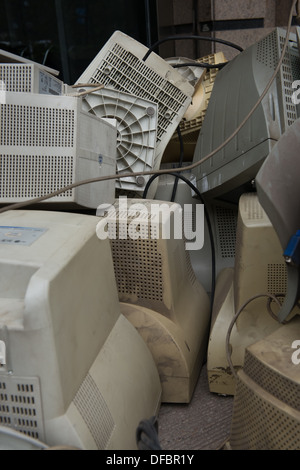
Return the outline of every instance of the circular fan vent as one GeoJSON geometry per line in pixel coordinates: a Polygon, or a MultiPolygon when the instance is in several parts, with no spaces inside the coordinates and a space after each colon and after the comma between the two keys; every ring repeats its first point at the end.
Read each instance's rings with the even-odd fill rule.
{"type": "MultiPolygon", "coordinates": [[[[157,104],[113,89],[105,88],[105,89],[85,95],[83,101],[83,110],[87,111],[101,118],[110,119],[114,122],[117,127],[117,173],[126,173],[130,172],[134,173],[153,169],[155,156],[158,108],[157,110],[157,104]]],[[[150,177],[144,176],[131,177],[121,178],[116,180],[116,187],[121,189],[139,191],[143,191],[147,182],[150,177]]]]}

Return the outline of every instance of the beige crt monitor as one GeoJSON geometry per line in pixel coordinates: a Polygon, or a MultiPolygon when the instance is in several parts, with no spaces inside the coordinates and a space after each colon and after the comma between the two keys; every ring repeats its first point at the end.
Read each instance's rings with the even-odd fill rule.
{"type": "MultiPolygon", "coordinates": [[[[260,204],[256,193],[248,193],[241,196],[239,203],[235,263],[233,268],[226,268],[221,271],[217,279],[214,301],[207,362],[209,386],[211,392],[227,394],[235,394],[235,380],[228,363],[226,352],[226,335],[234,315],[243,304],[253,296],[261,294],[272,294],[282,298],[286,292],[286,269],[281,246],[274,228],[265,212],[260,204]]],[[[231,358],[233,365],[237,370],[243,367],[246,347],[270,334],[281,325],[267,310],[268,297],[259,297],[248,304],[237,319],[231,333],[230,340],[231,358]]],[[[271,308],[276,316],[278,312],[278,307],[275,302],[271,302],[271,308]]]]}
{"type": "Polygon", "coordinates": [[[65,191],[55,194],[51,198],[44,200],[45,204],[50,203],[60,208],[63,206],[95,208],[102,202],[113,202],[115,195],[115,184],[113,180],[109,180],[71,187],[75,183],[92,178],[115,175],[117,130],[115,126],[108,122],[84,111],[81,97],[6,91],[0,91],[0,204],[21,202],[54,193],[67,187],[65,191]]]}
{"type": "Polygon", "coordinates": [[[159,372],[162,386],[162,401],[187,403],[191,399],[206,353],[210,315],[210,302],[207,294],[195,275],[190,262],[189,253],[185,248],[185,241],[175,230],[176,221],[180,220],[181,208],[179,204],[150,200],[130,199],[123,201],[119,198],[98,224],[97,233],[101,236],[107,232],[111,237],[112,252],[119,296],[122,312],[137,329],[145,341],[152,353],[159,372]],[[160,210],[160,217],[156,219],[155,209],[160,210]]]}
{"type": "Polygon", "coordinates": [[[286,281],[287,289],[277,315],[280,325],[274,332],[248,346],[245,353],[244,367],[237,374],[237,384],[233,412],[231,433],[228,445],[233,449],[276,450],[300,450],[300,444],[300,314],[299,251],[300,204],[299,181],[299,129],[300,123],[299,118],[290,126],[269,155],[256,177],[257,194],[261,205],[267,213],[277,235],[287,275],[286,281]]]}
{"type": "Polygon", "coordinates": [[[160,405],[161,387],[157,369],[148,348],[129,321],[121,314],[109,241],[98,239],[96,233],[97,217],[70,213],[33,211],[6,211],[0,217],[0,422],[8,427],[24,433],[50,446],[74,446],[81,449],[136,449],[135,433],[140,420],[156,415],[160,405]]]}
{"type": "Polygon", "coordinates": [[[1,90],[16,92],[48,94],[53,95],[64,95],[68,87],[64,83],[55,76],[45,70],[43,66],[33,63],[0,63],[0,84],[1,90]]]}

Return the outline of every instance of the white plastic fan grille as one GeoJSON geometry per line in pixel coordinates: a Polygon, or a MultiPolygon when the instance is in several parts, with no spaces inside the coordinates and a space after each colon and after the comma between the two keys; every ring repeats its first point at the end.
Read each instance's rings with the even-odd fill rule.
{"type": "MultiPolygon", "coordinates": [[[[70,156],[36,155],[27,153],[29,154],[18,154],[0,155],[0,172],[1,176],[0,199],[10,200],[35,198],[58,190],[73,183],[74,169],[74,158],[70,156]]],[[[61,199],[71,199],[74,190],[68,190],[55,197],[61,199]]]]}
{"type": "MultiPolygon", "coordinates": [[[[158,113],[156,104],[128,94],[109,89],[106,89],[99,92],[87,95],[83,102],[83,109],[101,118],[115,119],[117,129],[117,171],[119,174],[123,172],[135,172],[151,170],[154,166],[156,142],[156,134],[158,113]]],[[[146,182],[150,177],[136,177],[131,177],[121,178],[116,180],[116,187],[124,189],[140,190],[144,189],[146,182]]]]}
{"type": "Polygon", "coordinates": [[[158,124],[157,133],[157,139],[161,141],[170,124],[179,112],[186,101],[186,96],[180,90],[167,80],[151,69],[142,61],[129,52],[122,48],[119,44],[115,44],[111,52],[105,58],[100,65],[91,79],[91,83],[100,83],[124,92],[133,94],[146,100],[157,102],[159,109],[158,124]]]}
{"type": "Polygon", "coordinates": [[[44,438],[43,420],[41,408],[40,388],[38,378],[25,378],[6,375],[0,377],[0,425],[8,426],[29,436],[36,439],[43,440],[44,438]]]}
{"type": "Polygon", "coordinates": [[[194,88],[174,69],[163,59],[153,53],[145,60],[143,60],[149,49],[123,33],[116,31],[79,79],[77,83],[85,83],[102,84],[107,88],[112,88],[136,96],[145,100],[155,102],[158,106],[157,143],[156,154],[158,158],[155,164],[158,168],[163,151],[190,103],[194,88]]]}

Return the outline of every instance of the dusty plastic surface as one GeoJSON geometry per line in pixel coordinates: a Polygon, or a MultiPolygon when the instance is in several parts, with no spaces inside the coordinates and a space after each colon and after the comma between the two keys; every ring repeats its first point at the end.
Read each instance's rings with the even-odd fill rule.
{"type": "MultiPolygon", "coordinates": [[[[242,195],[240,200],[237,233],[237,241],[235,263],[234,267],[222,270],[217,280],[209,345],[207,365],[210,391],[218,393],[234,394],[235,385],[226,356],[226,335],[231,321],[238,309],[251,297],[260,294],[284,295],[286,291],[286,269],[279,240],[270,221],[260,205],[256,193],[242,195]]],[[[241,313],[232,330],[230,340],[232,351],[231,359],[234,367],[238,370],[244,363],[245,348],[276,330],[280,325],[279,321],[274,319],[267,310],[268,297],[261,297],[250,302],[241,313]]],[[[279,306],[272,302],[271,307],[275,315],[279,306]]]]}
{"type": "Polygon", "coordinates": [[[71,213],[44,211],[11,211],[0,214],[1,233],[0,250],[0,340],[5,343],[5,357],[0,368],[0,378],[1,390],[7,390],[7,396],[1,393],[1,421],[49,445],[70,445],[86,449],[135,449],[135,430],[140,420],[157,413],[160,403],[161,387],[156,366],[148,349],[132,325],[121,315],[109,241],[99,239],[96,234],[97,217],[71,213]],[[16,401],[23,406],[15,406],[16,401]]]}
{"type": "Polygon", "coordinates": [[[107,225],[110,234],[115,272],[122,313],[132,322],[146,342],[153,354],[160,374],[163,392],[162,402],[189,402],[202,366],[207,344],[210,315],[210,304],[208,296],[203,287],[197,279],[190,262],[189,253],[185,249],[185,241],[173,227],[182,228],[182,223],[177,224],[173,223],[181,213],[180,204],[138,199],[130,199],[126,201],[129,211],[137,210],[136,214],[129,217],[118,199],[115,204],[117,237],[113,239],[113,226],[109,224],[114,221],[114,215],[110,213],[100,219],[97,229],[102,233],[107,225]],[[161,212],[160,220],[150,211],[153,203],[161,212]],[[139,203],[143,205],[140,213],[135,205],[139,203]]]}
{"type": "Polygon", "coordinates": [[[248,347],[246,351],[245,365],[243,370],[238,373],[237,391],[234,400],[231,433],[229,441],[231,449],[236,450],[300,450],[300,417],[299,413],[300,379],[297,362],[293,362],[293,357],[297,357],[297,350],[293,346],[295,339],[300,337],[300,318],[294,317],[288,324],[281,326],[272,334],[248,347]]]}

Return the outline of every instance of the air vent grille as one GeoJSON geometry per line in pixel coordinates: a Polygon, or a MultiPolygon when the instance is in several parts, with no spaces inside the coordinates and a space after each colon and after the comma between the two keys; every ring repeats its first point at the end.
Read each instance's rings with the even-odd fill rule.
{"type": "Polygon", "coordinates": [[[244,369],[248,376],[256,383],[263,388],[269,393],[278,399],[297,410],[300,412],[300,404],[299,385],[286,377],[281,375],[271,368],[266,366],[246,349],[244,369]]]}
{"type": "Polygon", "coordinates": [[[32,91],[32,67],[29,65],[21,64],[15,65],[9,64],[0,64],[0,85],[2,82],[2,86],[6,91],[23,92],[27,93],[32,91]]]}
{"type": "MultiPolygon", "coordinates": [[[[22,198],[33,198],[48,194],[67,186],[73,182],[74,174],[74,157],[70,156],[58,156],[34,154],[9,154],[11,155],[0,154],[0,171],[1,177],[0,198],[7,201],[22,198]]],[[[66,200],[72,200],[74,190],[70,189],[54,197],[66,200]]]]}
{"type": "Polygon", "coordinates": [[[0,120],[0,145],[5,146],[28,146],[51,147],[73,147],[75,134],[75,110],[59,109],[53,107],[31,106],[12,104],[0,104],[0,120]]]}
{"type": "Polygon", "coordinates": [[[92,376],[88,374],[78,390],[73,402],[86,424],[97,446],[98,450],[105,450],[108,444],[115,427],[115,423],[105,400],[97,386],[92,376]]]}
{"type": "Polygon", "coordinates": [[[163,302],[163,288],[162,265],[162,257],[158,249],[156,240],[145,239],[133,240],[130,239],[126,240],[111,240],[112,249],[116,279],[117,281],[118,291],[121,296],[128,294],[135,295],[138,299],[163,302]]]}
{"type": "Polygon", "coordinates": [[[258,42],[257,47],[257,52],[256,57],[257,61],[262,63],[273,70],[275,70],[278,60],[277,49],[278,51],[277,44],[277,34],[275,29],[273,32],[258,42]]]}
{"type": "Polygon", "coordinates": [[[236,233],[237,219],[235,212],[229,208],[224,207],[220,206],[216,206],[215,210],[216,212],[217,235],[218,239],[218,245],[222,258],[235,258],[236,237],[236,233]]]}
{"type": "Polygon", "coordinates": [[[0,377],[0,425],[8,426],[29,436],[43,441],[44,437],[43,420],[42,416],[40,390],[39,382],[38,378],[24,378],[6,375],[0,377]]]}

